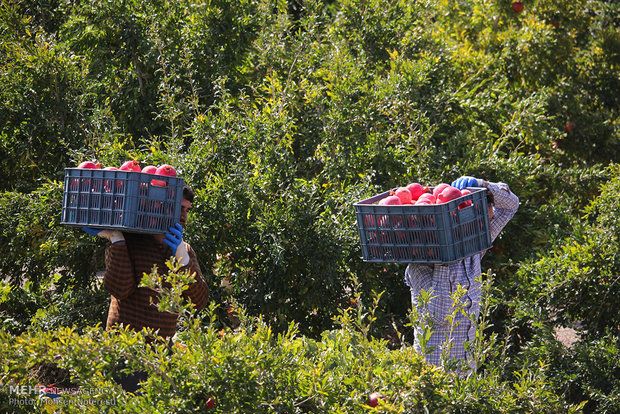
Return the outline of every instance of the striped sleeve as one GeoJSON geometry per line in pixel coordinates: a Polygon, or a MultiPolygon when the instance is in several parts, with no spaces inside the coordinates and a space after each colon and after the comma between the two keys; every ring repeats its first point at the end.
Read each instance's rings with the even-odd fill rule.
{"type": "Polygon", "coordinates": [[[117,299],[121,300],[127,298],[137,290],[138,282],[135,277],[135,273],[128,249],[125,241],[121,241],[107,246],[105,259],[106,265],[106,270],[103,281],[104,289],[117,299]]]}

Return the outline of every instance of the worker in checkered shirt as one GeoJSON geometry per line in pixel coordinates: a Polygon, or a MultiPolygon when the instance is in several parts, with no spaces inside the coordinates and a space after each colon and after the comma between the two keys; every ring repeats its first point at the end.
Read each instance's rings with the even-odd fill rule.
{"type": "MultiPolygon", "coordinates": [[[[457,367],[449,366],[461,374],[466,374],[477,368],[471,354],[467,349],[467,343],[474,340],[480,311],[481,295],[481,259],[485,251],[454,263],[427,265],[410,263],[405,270],[405,282],[410,287],[414,312],[417,318],[414,324],[414,348],[423,355],[430,364],[443,367],[445,362],[452,364],[456,363],[457,367]]],[[[491,240],[494,241],[500,232],[517,211],[519,204],[519,198],[511,192],[507,184],[501,183],[494,183],[468,176],[464,176],[452,182],[452,186],[461,189],[469,187],[487,187],[491,240]]]]}

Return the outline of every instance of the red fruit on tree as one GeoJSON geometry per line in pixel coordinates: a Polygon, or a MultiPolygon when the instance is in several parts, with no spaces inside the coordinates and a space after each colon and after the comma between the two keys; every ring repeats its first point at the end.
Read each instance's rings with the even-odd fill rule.
{"type": "Polygon", "coordinates": [[[383,397],[380,393],[376,392],[374,392],[370,394],[367,401],[367,405],[373,407],[377,407],[380,399],[383,399],[383,397]]]}
{"type": "Polygon", "coordinates": [[[206,409],[210,409],[214,407],[215,403],[215,400],[213,396],[211,395],[209,395],[209,396],[205,402],[205,407],[206,409]]]}
{"type": "Polygon", "coordinates": [[[522,1],[516,1],[512,3],[512,8],[515,13],[520,13],[523,11],[524,7],[523,3],[520,2],[522,1]]]}
{"type": "Polygon", "coordinates": [[[558,29],[559,27],[559,22],[557,20],[553,19],[551,19],[550,23],[554,28],[558,29]]]}
{"type": "Polygon", "coordinates": [[[126,161],[120,168],[121,171],[130,171],[141,172],[141,168],[138,161],[137,160],[133,160],[131,161],[126,161]]]}
{"type": "Polygon", "coordinates": [[[412,200],[416,200],[424,193],[428,191],[428,188],[423,186],[418,183],[412,183],[408,185],[407,186],[407,190],[408,188],[410,192],[412,197],[412,200]]]}
{"type": "Polygon", "coordinates": [[[398,196],[394,195],[387,196],[389,197],[384,198],[379,201],[379,205],[400,205],[402,204],[401,200],[398,196]]]}
{"type": "Polygon", "coordinates": [[[85,161],[81,163],[80,163],[77,168],[84,169],[100,169],[100,165],[101,164],[90,161],[85,161]]]}
{"type": "Polygon", "coordinates": [[[576,126],[575,122],[571,121],[567,121],[564,128],[565,132],[569,133],[573,131],[576,127],[576,126]]]}
{"type": "Polygon", "coordinates": [[[395,195],[400,198],[401,202],[401,204],[412,204],[412,195],[408,188],[404,187],[400,187],[394,191],[394,195],[395,195]]]}
{"type": "Polygon", "coordinates": [[[461,190],[457,188],[451,186],[447,186],[437,197],[437,199],[436,203],[438,204],[447,202],[453,200],[462,196],[461,190]]]}
{"type": "Polygon", "coordinates": [[[436,198],[438,195],[438,194],[442,192],[445,188],[450,186],[451,185],[444,183],[442,183],[438,185],[433,189],[433,194],[436,198]]]}

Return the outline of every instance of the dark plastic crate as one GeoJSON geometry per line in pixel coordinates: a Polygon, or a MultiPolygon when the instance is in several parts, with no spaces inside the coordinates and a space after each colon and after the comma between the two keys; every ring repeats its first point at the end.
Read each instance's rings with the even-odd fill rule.
{"type": "Polygon", "coordinates": [[[492,247],[491,243],[486,194],[487,188],[469,188],[471,193],[446,203],[433,205],[376,205],[378,201],[390,195],[389,191],[354,204],[364,261],[373,262],[436,263],[446,264],[474,255],[492,247]],[[468,201],[472,202],[469,207],[459,208],[461,204],[468,201]]]}
{"type": "Polygon", "coordinates": [[[65,174],[62,214],[61,224],[81,227],[85,226],[100,229],[111,229],[128,232],[158,234],[164,233],[180,219],[184,183],[182,178],[127,171],[67,168],[65,174]]]}

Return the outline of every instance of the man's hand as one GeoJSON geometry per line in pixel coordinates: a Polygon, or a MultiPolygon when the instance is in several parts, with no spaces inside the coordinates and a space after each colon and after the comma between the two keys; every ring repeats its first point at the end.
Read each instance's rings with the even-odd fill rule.
{"type": "Polygon", "coordinates": [[[482,187],[484,182],[483,180],[479,179],[469,176],[463,176],[452,182],[452,187],[459,188],[457,189],[461,190],[468,187],[482,187]]]}
{"type": "Polygon", "coordinates": [[[120,231],[116,230],[107,230],[97,229],[86,227],[82,227],[82,230],[92,236],[98,236],[107,239],[112,243],[120,242],[125,240],[123,235],[120,231]]]}
{"type": "Polygon", "coordinates": [[[186,248],[182,238],[183,232],[183,228],[178,222],[174,226],[169,228],[169,232],[165,233],[164,242],[171,248],[174,255],[178,259],[182,266],[186,266],[190,260],[189,255],[186,248]]]}

